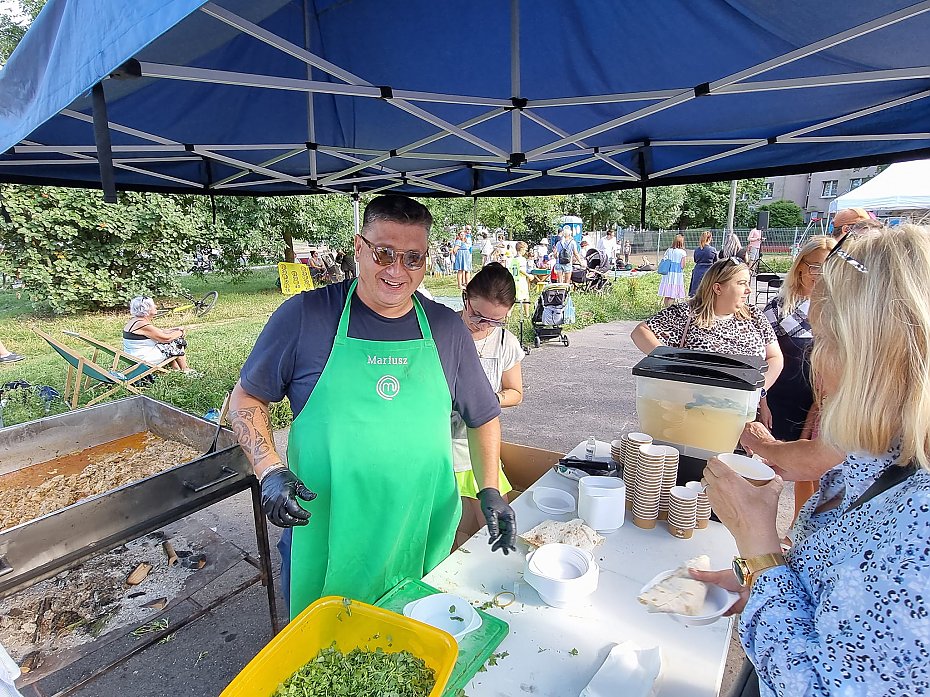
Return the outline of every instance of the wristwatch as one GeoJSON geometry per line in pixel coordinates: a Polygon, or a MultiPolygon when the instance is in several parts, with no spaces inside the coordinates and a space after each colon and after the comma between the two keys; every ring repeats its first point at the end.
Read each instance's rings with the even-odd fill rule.
{"type": "Polygon", "coordinates": [[[760,391],[760,399],[765,398],[767,394],[767,392],[766,388],[762,387],[760,391]]]}
{"type": "Polygon", "coordinates": [[[742,587],[750,587],[758,574],[767,569],[787,564],[785,558],[782,553],[769,553],[749,558],[735,557],[733,560],[732,567],[737,580],[742,587]]]}

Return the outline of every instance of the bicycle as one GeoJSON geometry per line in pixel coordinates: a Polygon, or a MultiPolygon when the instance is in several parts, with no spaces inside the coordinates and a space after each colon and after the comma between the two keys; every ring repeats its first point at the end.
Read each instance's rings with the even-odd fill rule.
{"type": "Polygon", "coordinates": [[[186,291],[182,291],[178,294],[188,302],[173,306],[166,306],[158,307],[155,317],[163,317],[169,315],[183,314],[193,312],[197,317],[205,315],[212,310],[216,303],[218,298],[218,291],[210,291],[198,299],[195,298],[186,291]]]}

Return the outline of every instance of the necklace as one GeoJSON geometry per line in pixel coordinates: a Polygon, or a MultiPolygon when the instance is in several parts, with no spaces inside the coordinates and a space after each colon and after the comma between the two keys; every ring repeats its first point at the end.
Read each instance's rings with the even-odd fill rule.
{"type": "Polygon", "coordinates": [[[479,358],[484,358],[484,351],[487,344],[490,338],[494,333],[493,327],[483,340],[481,344],[478,348],[478,352],[479,358]]]}

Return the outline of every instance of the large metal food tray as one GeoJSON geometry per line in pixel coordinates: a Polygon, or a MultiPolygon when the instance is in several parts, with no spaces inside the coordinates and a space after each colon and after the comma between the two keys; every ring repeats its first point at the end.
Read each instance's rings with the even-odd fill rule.
{"type": "MultiPolygon", "coordinates": [[[[0,598],[88,559],[250,487],[255,482],[250,465],[228,428],[220,432],[216,451],[144,479],[127,484],[0,532],[0,598]]],[[[205,453],[216,433],[216,425],[146,396],[133,397],[0,429],[0,475],[141,432],[147,431],[163,438],[181,442],[205,453]]]]}

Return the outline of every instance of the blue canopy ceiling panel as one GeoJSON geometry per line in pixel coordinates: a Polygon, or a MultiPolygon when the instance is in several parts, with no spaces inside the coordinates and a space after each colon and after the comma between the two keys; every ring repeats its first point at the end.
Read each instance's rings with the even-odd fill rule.
{"type": "Polygon", "coordinates": [[[664,0],[648,3],[631,0],[226,0],[50,0],[0,74],[0,181],[98,187],[107,171],[118,189],[241,195],[389,191],[442,196],[492,196],[608,190],[787,173],[928,157],[930,146],[930,1],[750,0],[664,0]]]}

